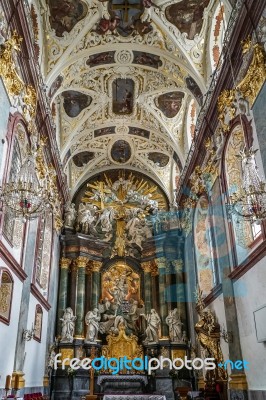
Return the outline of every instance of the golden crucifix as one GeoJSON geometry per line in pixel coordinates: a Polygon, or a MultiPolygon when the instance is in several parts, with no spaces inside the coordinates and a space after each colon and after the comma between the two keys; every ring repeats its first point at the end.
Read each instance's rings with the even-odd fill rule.
{"type": "MultiPolygon", "coordinates": [[[[128,215],[127,210],[140,208],[140,201],[128,202],[128,192],[131,190],[143,197],[149,196],[150,200],[158,200],[158,205],[163,206],[165,205],[161,194],[157,194],[157,187],[155,186],[150,187],[148,183],[142,179],[140,181],[136,180],[132,173],[125,180],[125,174],[120,174],[118,181],[113,183],[112,180],[105,175],[105,182],[101,181],[97,181],[94,183],[86,185],[93,190],[84,192],[86,197],[82,198],[82,202],[90,203],[98,207],[103,212],[107,207],[116,210],[114,218],[116,221],[116,237],[112,255],[116,254],[121,257],[125,256],[126,246],[126,236],[125,231],[126,223],[126,219],[128,215]],[[117,182],[116,188],[114,187],[117,182]]],[[[147,214],[147,210],[143,210],[143,214],[147,214]]]]}

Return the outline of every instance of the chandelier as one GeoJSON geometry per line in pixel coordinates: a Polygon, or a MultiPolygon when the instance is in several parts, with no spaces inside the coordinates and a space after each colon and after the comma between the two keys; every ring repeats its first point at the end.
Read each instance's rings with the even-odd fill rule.
{"type": "Polygon", "coordinates": [[[245,220],[252,222],[260,223],[260,221],[266,218],[266,184],[259,176],[255,158],[255,155],[258,150],[249,149],[245,149],[240,152],[238,157],[241,157],[242,176],[243,178],[242,187],[230,196],[230,202],[227,206],[229,215],[234,214],[241,217],[245,220]]]}
{"type": "Polygon", "coordinates": [[[17,176],[6,183],[2,189],[1,198],[4,205],[11,210],[15,217],[22,217],[24,220],[28,218],[33,218],[41,214],[47,206],[47,193],[44,187],[41,186],[36,173],[36,159],[34,152],[30,150],[17,176]]]}

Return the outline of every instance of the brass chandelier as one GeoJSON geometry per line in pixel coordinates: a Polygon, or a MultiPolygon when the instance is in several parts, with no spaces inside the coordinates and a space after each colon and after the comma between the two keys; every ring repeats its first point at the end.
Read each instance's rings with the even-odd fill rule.
{"type": "Polygon", "coordinates": [[[243,182],[243,186],[229,196],[230,201],[227,207],[229,214],[230,215],[234,214],[242,218],[247,221],[260,223],[264,219],[266,218],[266,184],[259,176],[255,158],[255,155],[258,150],[248,149],[246,148],[240,152],[239,157],[241,157],[241,163],[243,182]]]}

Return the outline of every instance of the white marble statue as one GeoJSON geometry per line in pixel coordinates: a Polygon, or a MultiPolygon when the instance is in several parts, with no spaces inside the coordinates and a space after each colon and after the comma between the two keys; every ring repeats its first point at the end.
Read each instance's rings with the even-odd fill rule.
{"type": "Polygon", "coordinates": [[[93,311],[88,311],[85,317],[85,322],[87,326],[86,342],[93,343],[95,343],[98,335],[99,327],[99,323],[101,318],[99,310],[96,308],[94,308],[93,311]]]}
{"type": "Polygon", "coordinates": [[[106,207],[102,212],[95,226],[96,227],[99,223],[103,232],[108,233],[111,231],[112,231],[112,224],[114,217],[114,211],[112,207],[106,207]]]}
{"type": "Polygon", "coordinates": [[[165,321],[166,323],[169,327],[169,334],[171,341],[176,342],[183,342],[183,332],[182,330],[183,324],[181,320],[176,307],[175,309],[170,311],[165,321]]]}
{"type": "Polygon", "coordinates": [[[73,203],[72,203],[68,205],[65,210],[65,227],[74,227],[75,222],[77,214],[77,212],[75,208],[75,204],[73,203]]]}
{"type": "Polygon", "coordinates": [[[94,205],[88,204],[80,203],[78,213],[78,217],[77,221],[78,225],[78,229],[81,230],[82,233],[87,234],[92,234],[95,232],[95,228],[94,224],[96,220],[96,208],[94,205]]]}
{"type": "Polygon", "coordinates": [[[63,317],[59,319],[62,321],[61,341],[60,339],[61,344],[62,343],[72,343],[74,335],[75,325],[76,316],[74,316],[73,311],[71,308],[66,308],[64,312],[63,317]]]}
{"type": "Polygon", "coordinates": [[[147,343],[157,343],[159,339],[159,329],[161,322],[160,316],[158,314],[155,309],[151,309],[151,313],[149,314],[144,315],[145,318],[147,322],[147,327],[145,331],[146,337],[144,342],[147,343]]]}

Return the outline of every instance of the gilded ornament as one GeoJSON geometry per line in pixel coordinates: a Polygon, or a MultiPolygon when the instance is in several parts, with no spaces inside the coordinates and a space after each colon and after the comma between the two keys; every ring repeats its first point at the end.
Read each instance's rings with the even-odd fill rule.
{"type": "Polygon", "coordinates": [[[102,266],[102,263],[103,262],[94,260],[90,263],[92,263],[92,268],[91,268],[93,272],[99,272],[102,266]]]}
{"type": "Polygon", "coordinates": [[[9,309],[9,305],[11,290],[11,285],[8,283],[2,283],[0,287],[0,313],[4,313],[3,314],[7,313],[8,309],[9,309]]]}
{"type": "MultiPolygon", "coordinates": [[[[219,363],[224,364],[223,354],[221,348],[220,341],[221,331],[214,312],[208,309],[205,309],[205,305],[202,293],[202,290],[198,287],[196,294],[196,309],[199,315],[200,319],[195,325],[195,330],[197,334],[197,338],[201,346],[208,352],[208,356],[214,358],[217,366],[218,377],[223,380],[227,380],[228,378],[226,370],[225,371],[223,367],[219,367],[219,363]]],[[[209,378],[207,373],[206,377],[209,378]]],[[[210,373],[210,379],[211,377],[211,371],[210,373]]]]}
{"type": "Polygon", "coordinates": [[[73,260],[63,257],[60,260],[60,267],[63,269],[68,269],[72,261],[73,260]]]}
{"type": "Polygon", "coordinates": [[[249,67],[246,75],[242,81],[238,84],[237,88],[249,102],[251,107],[253,105],[264,83],[266,78],[265,57],[265,52],[263,48],[260,44],[256,43],[253,47],[254,52],[252,61],[249,67]]]}
{"type": "Polygon", "coordinates": [[[20,52],[20,45],[23,39],[18,35],[16,31],[14,31],[11,37],[3,43],[0,47],[0,74],[3,80],[7,90],[8,94],[12,96],[19,96],[25,87],[24,83],[17,73],[16,70],[15,64],[13,60],[13,51],[20,52]]]}
{"type": "Polygon", "coordinates": [[[137,336],[133,335],[127,336],[125,332],[125,327],[123,323],[119,323],[119,331],[118,335],[112,334],[107,336],[107,342],[108,344],[102,347],[102,355],[107,358],[112,358],[114,357],[118,359],[123,358],[125,355],[129,359],[139,358],[143,358],[143,349],[141,345],[138,345],[138,340],[137,336]]]}
{"type": "Polygon", "coordinates": [[[218,99],[218,118],[221,124],[222,129],[224,133],[228,133],[230,128],[229,129],[229,125],[225,122],[227,114],[229,113],[230,120],[234,118],[236,112],[236,108],[234,104],[235,100],[236,93],[236,89],[231,89],[233,90],[223,90],[218,99]]]}
{"type": "Polygon", "coordinates": [[[151,271],[151,261],[145,261],[147,262],[142,262],[141,265],[141,267],[145,273],[150,273],[151,271]]]}
{"type": "Polygon", "coordinates": [[[87,265],[89,260],[88,258],[83,256],[78,256],[80,257],[76,258],[75,263],[78,268],[85,268],[87,265]]]}

